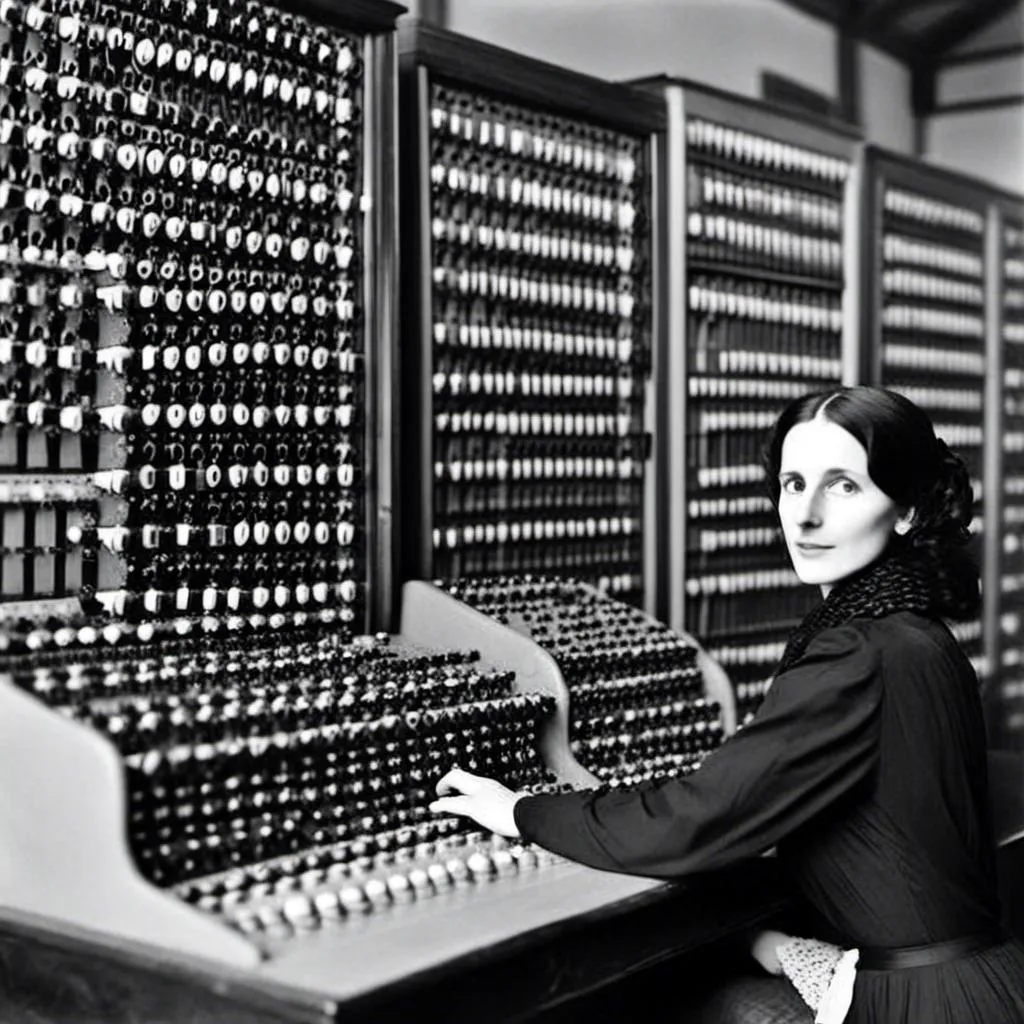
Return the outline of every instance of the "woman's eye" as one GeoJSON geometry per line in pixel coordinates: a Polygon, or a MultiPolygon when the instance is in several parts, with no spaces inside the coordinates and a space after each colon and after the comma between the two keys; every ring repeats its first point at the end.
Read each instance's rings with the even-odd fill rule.
{"type": "Polygon", "coordinates": [[[781,489],[784,493],[793,494],[798,493],[803,490],[803,482],[793,477],[782,482],[781,489]]]}
{"type": "Polygon", "coordinates": [[[837,478],[830,486],[832,489],[837,490],[842,494],[851,495],[857,492],[859,489],[853,481],[847,478],[837,478]]]}

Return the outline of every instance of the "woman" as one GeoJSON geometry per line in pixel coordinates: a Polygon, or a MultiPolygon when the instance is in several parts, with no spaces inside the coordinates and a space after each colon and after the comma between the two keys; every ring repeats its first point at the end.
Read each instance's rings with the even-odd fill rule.
{"type": "MultiPolygon", "coordinates": [[[[812,915],[814,936],[848,951],[826,987],[831,1009],[819,1018],[859,1024],[1017,1024],[1024,1021],[1024,950],[1000,932],[987,792],[985,734],[976,674],[942,619],[973,618],[980,603],[977,568],[967,552],[973,493],[964,465],[935,435],[927,416],[909,400],[882,389],[855,387],[808,395],[785,408],[765,449],[768,482],[794,568],[803,582],[819,586],[825,600],[806,617],[790,638],[771,688],[754,718],[689,776],[630,789],[532,796],[513,793],[496,782],[453,770],[439,782],[435,811],[467,815],[493,831],[527,839],[570,858],[602,869],[668,878],[719,867],[775,847],[812,915]]],[[[762,935],[755,955],[773,971],[786,936],[762,935]]]]}

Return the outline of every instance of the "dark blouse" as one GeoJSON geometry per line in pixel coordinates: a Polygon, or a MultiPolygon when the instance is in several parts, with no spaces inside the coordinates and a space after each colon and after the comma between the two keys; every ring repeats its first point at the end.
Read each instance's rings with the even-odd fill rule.
{"type": "MultiPolygon", "coordinates": [[[[712,754],[694,774],[623,791],[605,790],[525,797],[516,804],[515,818],[523,837],[570,858],[602,869],[669,878],[716,868],[776,847],[800,896],[814,912],[817,936],[847,947],[894,947],[936,943],[994,929],[999,919],[987,786],[986,740],[978,682],[972,667],[945,624],[903,611],[883,618],[857,620],[819,633],[801,659],[777,677],[753,720],[712,754]]],[[[1008,943],[952,964],[891,972],[859,971],[849,1022],[927,1021],[931,1024],[1016,1024],[1024,1021],[1024,948],[1008,943]]]]}

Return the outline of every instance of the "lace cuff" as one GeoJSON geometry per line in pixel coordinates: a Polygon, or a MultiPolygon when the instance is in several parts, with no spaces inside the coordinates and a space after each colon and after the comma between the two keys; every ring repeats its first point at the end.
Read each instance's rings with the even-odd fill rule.
{"type": "Polygon", "coordinates": [[[797,990],[803,1000],[816,1013],[815,1024],[842,1024],[852,1000],[855,970],[859,955],[858,950],[844,950],[837,946],[814,939],[793,938],[778,946],[776,952],[784,973],[797,990]]]}

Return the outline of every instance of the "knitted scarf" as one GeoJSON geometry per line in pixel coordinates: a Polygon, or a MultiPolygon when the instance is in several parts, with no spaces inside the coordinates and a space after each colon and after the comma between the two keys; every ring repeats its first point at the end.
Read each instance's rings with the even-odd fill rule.
{"type": "Polygon", "coordinates": [[[780,673],[801,657],[814,637],[823,630],[844,624],[855,618],[880,618],[897,611],[911,611],[926,614],[933,612],[934,596],[928,573],[920,563],[906,556],[888,555],[833,587],[826,599],[809,612],[790,635],[776,674],[780,673]]]}

